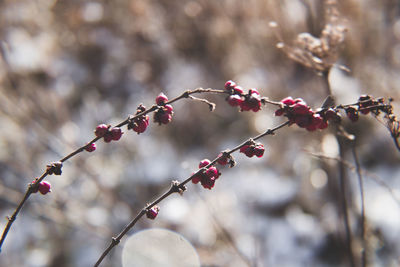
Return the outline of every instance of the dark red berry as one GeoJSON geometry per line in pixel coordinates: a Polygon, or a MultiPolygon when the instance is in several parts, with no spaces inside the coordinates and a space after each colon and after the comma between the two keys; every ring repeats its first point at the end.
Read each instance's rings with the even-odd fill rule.
{"type": "Polygon", "coordinates": [[[211,189],[214,187],[215,183],[215,179],[217,179],[213,177],[203,176],[203,178],[201,182],[201,184],[204,188],[212,190],[211,189]]]}
{"type": "Polygon", "coordinates": [[[138,118],[134,120],[135,122],[133,124],[132,129],[139,134],[144,132],[147,128],[149,124],[149,118],[147,115],[146,118],[138,118]]]}
{"type": "Polygon", "coordinates": [[[197,174],[196,175],[192,177],[192,183],[196,184],[201,181],[202,177],[203,174],[201,173],[197,174]]]}
{"type": "Polygon", "coordinates": [[[356,109],[353,107],[349,107],[345,109],[346,114],[349,119],[353,122],[356,122],[358,119],[358,113],[357,109],[356,109]]]}
{"type": "Polygon", "coordinates": [[[218,173],[218,169],[216,167],[212,166],[210,168],[209,167],[205,173],[208,178],[212,178],[212,177],[216,179],[217,178],[219,177],[218,173]]]}
{"type": "Polygon", "coordinates": [[[123,133],[121,129],[122,128],[116,127],[114,127],[110,129],[111,137],[111,139],[116,141],[120,139],[123,133]]]}
{"type": "Polygon", "coordinates": [[[160,93],[156,98],[156,104],[160,106],[160,105],[164,105],[168,100],[168,98],[164,93],[160,93]]]}
{"type": "Polygon", "coordinates": [[[103,137],[104,142],[109,143],[113,140],[113,138],[111,132],[107,132],[103,137]]]}
{"type": "Polygon", "coordinates": [[[88,152],[92,152],[96,150],[96,144],[94,143],[90,143],[85,146],[85,150],[88,152]]]}
{"type": "Polygon", "coordinates": [[[103,137],[108,131],[109,126],[105,124],[101,124],[97,126],[95,130],[95,135],[98,137],[103,137]]]}
{"type": "Polygon", "coordinates": [[[229,160],[227,156],[222,153],[221,152],[218,156],[218,161],[217,159],[218,164],[223,165],[223,166],[227,164],[228,164],[229,160]]]}
{"type": "Polygon", "coordinates": [[[146,213],[147,218],[151,219],[155,219],[157,216],[159,212],[160,208],[157,206],[153,206],[152,208],[147,210],[146,213]]]}

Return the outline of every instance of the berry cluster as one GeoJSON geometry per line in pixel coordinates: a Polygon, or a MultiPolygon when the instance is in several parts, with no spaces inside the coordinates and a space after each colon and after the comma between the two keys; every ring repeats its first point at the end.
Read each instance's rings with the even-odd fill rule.
{"type": "Polygon", "coordinates": [[[154,122],[160,124],[158,125],[164,124],[168,124],[172,119],[173,111],[173,107],[170,105],[165,103],[169,100],[165,94],[161,93],[160,95],[156,97],[156,104],[160,107],[155,111],[154,116],[154,122]]]}
{"type": "Polygon", "coordinates": [[[358,102],[354,105],[349,106],[344,108],[347,116],[352,122],[356,122],[359,118],[359,113],[366,115],[370,113],[371,112],[375,114],[376,115],[378,115],[380,111],[387,113],[385,114],[390,114],[392,113],[390,105],[384,105],[385,100],[384,99],[384,98],[373,99],[372,96],[368,95],[361,95],[358,100],[358,102]]]}
{"type": "Polygon", "coordinates": [[[246,145],[242,146],[240,149],[240,153],[244,153],[246,156],[251,158],[252,157],[255,155],[260,158],[261,157],[264,155],[265,149],[262,143],[254,143],[253,141],[253,143],[246,145]]]}
{"type": "MultiPolygon", "coordinates": [[[[216,179],[218,179],[221,174],[215,166],[212,166],[202,172],[200,172],[193,177],[192,180],[193,183],[196,184],[200,182],[203,187],[208,189],[212,189],[214,186],[216,179]]],[[[206,158],[199,163],[199,168],[203,168],[210,164],[212,162],[206,158]]]]}
{"type": "MultiPolygon", "coordinates": [[[[147,128],[149,124],[149,116],[147,115],[142,115],[132,118],[130,118],[127,126],[128,130],[131,129],[139,134],[144,132],[147,128]]],[[[147,109],[141,103],[137,109],[136,114],[137,115],[145,111],[147,109]]]]}
{"type": "MultiPolygon", "coordinates": [[[[36,193],[39,192],[43,195],[47,194],[47,193],[51,192],[51,184],[49,182],[45,181],[41,181],[38,185],[34,187],[32,193],[36,193]]],[[[36,181],[31,182],[33,183],[36,181]]]]}
{"type": "Polygon", "coordinates": [[[259,111],[261,108],[261,99],[260,94],[257,89],[253,88],[248,90],[248,91],[245,95],[243,88],[238,85],[234,82],[230,80],[225,83],[225,90],[229,92],[230,95],[226,98],[226,101],[232,106],[239,106],[241,109],[241,111],[249,111],[251,110],[255,112],[259,111]]]}
{"type": "Polygon", "coordinates": [[[303,99],[299,98],[294,99],[291,97],[287,97],[280,101],[281,106],[275,113],[276,116],[280,116],[284,115],[288,118],[291,124],[296,123],[300,128],[305,128],[309,131],[314,131],[318,129],[324,129],[328,127],[327,118],[323,116],[323,111],[313,111],[306,103],[303,99]]]}
{"type": "Polygon", "coordinates": [[[101,124],[97,126],[95,130],[95,134],[96,136],[101,138],[102,137],[107,144],[113,140],[116,141],[120,139],[123,133],[120,127],[112,127],[112,129],[110,125],[103,124],[101,124]]]}

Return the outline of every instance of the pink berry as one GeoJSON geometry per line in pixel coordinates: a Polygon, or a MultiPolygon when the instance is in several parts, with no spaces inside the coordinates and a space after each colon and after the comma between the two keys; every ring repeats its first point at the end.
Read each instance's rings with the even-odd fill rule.
{"type": "Polygon", "coordinates": [[[260,95],[259,91],[255,88],[251,88],[250,90],[249,88],[249,94],[251,95],[255,94],[254,95],[260,96],[260,95]]]}
{"type": "Polygon", "coordinates": [[[230,96],[229,96],[227,100],[229,105],[234,106],[238,106],[242,104],[243,100],[242,100],[241,96],[237,95],[232,95],[230,96]]]}
{"type": "Polygon", "coordinates": [[[164,106],[164,111],[169,114],[172,115],[173,113],[173,107],[170,105],[168,104],[164,106]]]}
{"type": "Polygon", "coordinates": [[[151,219],[155,219],[157,216],[159,212],[160,208],[157,206],[153,206],[152,208],[147,210],[146,213],[147,218],[151,219]]]}
{"type": "Polygon", "coordinates": [[[281,100],[280,102],[284,104],[285,105],[289,106],[295,104],[295,102],[292,97],[288,96],[290,97],[287,97],[281,100]]]}
{"type": "Polygon", "coordinates": [[[257,95],[255,94],[253,94],[249,96],[246,96],[245,100],[240,104],[241,110],[242,111],[249,111],[251,110],[255,112],[259,111],[261,108],[261,101],[257,95]]]}
{"type": "Polygon", "coordinates": [[[168,98],[164,93],[160,93],[156,98],[156,104],[160,106],[160,105],[164,105],[168,100],[168,98]]]}
{"type": "Polygon", "coordinates": [[[230,80],[228,80],[225,84],[224,86],[225,90],[229,90],[228,91],[232,89],[236,86],[236,83],[234,81],[230,80]]]}
{"type": "Polygon", "coordinates": [[[108,131],[109,126],[105,124],[101,124],[97,126],[95,130],[95,135],[98,137],[103,137],[108,131]]]}
{"type": "Polygon", "coordinates": [[[113,127],[110,131],[111,135],[111,139],[116,141],[120,139],[123,133],[121,129],[122,128],[117,127],[113,127]]]}
{"type": "Polygon", "coordinates": [[[200,161],[199,166],[199,168],[202,168],[210,164],[211,162],[211,161],[207,159],[202,159],[204,160],[200,161]]]}
{"type": "Polygon", "coordinates": [[[85,150],[88,152],[92,152],[96,150],[96,144],[94,143],[90,143],[85,146],[85,150]]]}
{"type": "Polygon", "coordinates": [[[43,195],[47,194],[47,193],[51,192],[51,185],[50,183],[46,181],[43,181],[39,183],[38,187],[38,191],[43,195]]]}

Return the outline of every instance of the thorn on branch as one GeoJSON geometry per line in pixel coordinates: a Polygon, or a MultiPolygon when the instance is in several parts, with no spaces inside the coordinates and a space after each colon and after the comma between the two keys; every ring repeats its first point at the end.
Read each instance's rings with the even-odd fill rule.
{"type": "Polygon", "coordinates": [[[209,101],[205,99],[199,98],[189,95],[187,97],[193,100],[202,102],[207,104],[208,105],[211,112],[215,110],[216,104],[209,101]]]}

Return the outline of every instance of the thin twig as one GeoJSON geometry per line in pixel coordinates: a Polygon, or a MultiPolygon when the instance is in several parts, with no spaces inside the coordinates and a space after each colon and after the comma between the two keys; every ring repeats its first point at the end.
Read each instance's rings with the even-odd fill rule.
{"type": "Polygon", "coordinates": [[[361,169],[356,149],[356,145],[355,140],[354,140],[351,147],[352,147],[352,152],[356,168],[357,178],[358,176],[359,188],[360,192],[361,210],[361,236],[362,244],[361,261],[361,265],[362,267],[366,267],[367,250],[366,246],[365,233],[365,208],[364,193],[363,178],[361,173],[361,169]]]}
{"type": "MultiPolygon", "coordinates": [[[[346,193],[347,193],[346,178],[346,170],[343,163],[339,161],[339,180],[341,192],[341,202],[343,214],[343,219],[345,228],[346,236],[346,243],[347,243],[346,247],[349,259],[349,262],[351,267],[355,267],[354,254],[353,256],[352,245],[352,238],[349,220],[348,213],[348,207],[346,193]]],[[[337,135],[337,139],[339,144],[339,156],[344,159],[344,146],[343,139],[339,138],[337,135]]]]}
{"type": "MultiPolygon", "coordinates": [[[[196,176],[202,172],[216,163],[223,155],[217,157],[206,166],[193,173],[190,177],[183,181],[184,182],[173,181],[171,186],[169,190],[164,193],[151,203],[141,210],[131,222],[119,233],[117,237],[113,237],[110,244],[102,254],[94,266],[95,267],[99,266],[100,264],[106,256],[113,248],[119,244],[122,238],[138,221],[142,217],[146,214],[146,211],[156,205],[169,196],[174,193],[183,193],[186,189],[185,184],[189,182],[196,176]]],[[[288,125],[290,121],[287,121],[271,129],[269,129],[263,133],[253,138],[250,138],[244,142],[234,148],[230,150],[224,151],[225,154],[229,155],[238,150],[242,147],[253,141],[261,138],[267,135],[273,135],[275,131],[288,125]]]]}

